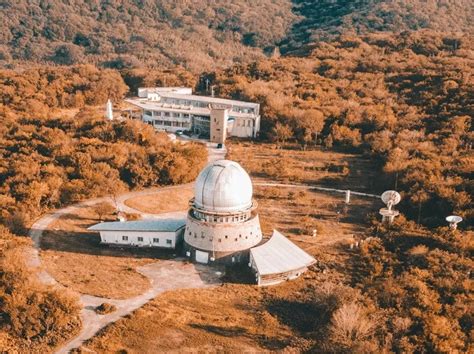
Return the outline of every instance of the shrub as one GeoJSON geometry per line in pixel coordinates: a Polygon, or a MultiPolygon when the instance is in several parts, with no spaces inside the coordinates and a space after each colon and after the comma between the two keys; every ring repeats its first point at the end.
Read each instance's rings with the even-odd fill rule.
{"type": "Polygon", "coordinates": [[[95,308],[95,312],[101,315],[103,315],[111,313],[116,311],[117,309],[115,305],[108,303],[102,303],[102,304],[98,306],[95,308]]]}

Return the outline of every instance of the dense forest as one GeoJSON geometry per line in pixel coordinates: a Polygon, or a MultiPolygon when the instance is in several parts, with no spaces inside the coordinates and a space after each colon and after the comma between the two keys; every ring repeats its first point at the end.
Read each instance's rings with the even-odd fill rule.
{"type": "Polygon", "coordinates": [[[265,60],[252,64],[233,67],[217,75],[218,90],[221,95],[258,101],[262,103],[262,138],[280,141],[295,139],[303,146],[316,142],[329,148],[336,147],[364,152],[380,162],[384,171],[392,180],[386,185],[404,192],[402,209],[413,219],[426,225],[437,226],[444,224],[444,217],[454,212],[465,217],[468,225],[473,221],[471,173],[473,164],[471,120],[474,112],[473,38],[446,36],[429,30],[400,36],[378,34],[363,36],[342,36],[330,43],[319,43],[306,58],[285,57],[265,60]]]}
{"type": "Polygon", "coordinates": [[[139,121],[123,120],[107,121],[93,105],[104,105],[109,96],[118,102],[128,90],[119,73],[109,70],[100,70],[88,65],[68,68],[39,68],[20,71],[0,71],[0,122],[0,153],[2,157],[0,164],[0,306],[0,329],[6,329],[6,338],[0,337],[0,347],[5,348],[7,343],[14,343],[13,348],[34,349],[40,351],[45,345],[53,347],[79,329],[77,299],[38,282],[36,275],[22,260],[22,254],[29,243],[11,233],[24,236],[32,222],[45,211],[95,196],[112,195],[134,188],[189,182],[194,179],[207,160],[204,147],[193,144],[180,145],[171,143],[165,134],[156,134],[153,128],[139,121]]]}
{"type": "Polygon", "coordinates": [[[193,72],[201,72],[226,67],[232,64],[260,59],[280,49],[282,53],[306,50],[306,44],[321,40],[330,40],[336,35],[344,33],[362,34],[377,31],[388,31],[401,32],[405,30],[430,29],[442,31],[473,33],[474,9],[470,0],[441,1],[437,0],[413,0],[409,1],[377,0],[350,1],[346,0],[276,0],[244,1],[238,0],[190,1],[184,0],[136,1],[132,0],[96,1],[75,0],[71,1],[49,0],[20,1],[4,0],[0,2],[0,61],[6,64],[22,60],[70,65],[86,62],[116,68],[148,66],[157,67],[180,65],[193,72]]]}
{"type": "Polygon", "coordinates": [[[279,43],[282,53],[295,52],[307,52],[308,45],[321,40],[329,41],[341,34],[352,34],[361,35],[376,32],[385,32],[398,33],[406,31],[414,31],[422,29],[428,29],[443,32],[474,34],[474,28],[472,20],[474,16],[474,7],[471,0],[440,1],[436,0],[360,0],[356,1],[344,0],[294,0],[294,13],[301,17],[295,22],[284,40],[279,43]]]}
{"type": "Polygon", "coordinates": [[[85,61],[110,67],[135,67],[144,64],[155,67],[179,64],[195,72],[230,65],[235,62],[262,58],[264,49],[268,50],[283,38],[297,16],[291,13],[291,2],[286,0],[240,1],[217,0],[212,2],[179,0],[147,1],[86,1],[82,0],[68,1],[7,1],[0,2],[1,29],[0,34],[0,59],[15,59],[42,62],[48,61],[60,64],[75,64],[85,61]]]}

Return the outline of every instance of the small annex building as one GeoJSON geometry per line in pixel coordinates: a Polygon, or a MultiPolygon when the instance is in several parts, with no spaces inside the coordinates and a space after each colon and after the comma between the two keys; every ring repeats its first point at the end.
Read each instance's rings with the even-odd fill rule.
{"type": "Polygon", "coordinates": [[[268,241],[261,245],[250,249],[250,260],[249,265],[252,269],[255,275],[256,281],[259,286],[272,285],[288,280],[294,279],[300,276],[310,266],[316,262],[314,258],[299,247],[279,232],[274,230],[272,236],[268,241]]]}
{"type": "Polygon", "coordinates": [[[89,227],[87,230],[99,232],[102,244],[121,246],[148,247],[154,247],[174,249],[182,242],[186,220],[182,219],[155,219],[151,220],[125,221],[103,222],[89,227]]]}

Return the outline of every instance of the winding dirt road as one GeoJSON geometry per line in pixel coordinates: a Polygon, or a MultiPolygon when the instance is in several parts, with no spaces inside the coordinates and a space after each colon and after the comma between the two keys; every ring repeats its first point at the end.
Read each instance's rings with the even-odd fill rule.
{"type": "MultiPolygon", "coordinates": [[[[181,259],[154,262],[136,270],[148,278],[151,284],[150,289],[139,296],[123,300],[104,298],[79,293],[82,307],[81,313],[82,323],[82,329],[79,334],[57,350],[57,353],[68,353],[73,349],[78,348],[87,340],[93,337],[99,330],[136,310],[164,291],[181,289],[213,287],[220,283],[221,273],[214,268],[185,262],[181,259]],[[117,311],[104,315],[100,315],[95,312],[95,308],[105,302],[115,305],[117,311]]],[[[49,285],[61,286],[41,265],[40,251],[43,232],[56,220],[66,214],[74,213],[77,208],[94,205],[101,202],[115,203],[110,197],[102,197],[89,200],[67,207],[45,215],[35,222],[30,229],[29,235],[33,240],[34,248],[30,249],[26,255],[28,265],[37,269],[40,281],[49,285]]],[[[183,213],[165,213],[157,215],[143,213],[138,210],[128,207],[124,202],[128,199],[145,195],[159,193],[166,190],[180,189],[191,184],[159,188],[152,188],[145,190],[125,193],[119,196],[116,201],[120,210],[127,212],[139,213],[144,218],[161,218],[183,216],[183,213]]],[[[208,160],[213,161],[225,158],[226,149],[217,149],[208,143],[208,160]]]]}

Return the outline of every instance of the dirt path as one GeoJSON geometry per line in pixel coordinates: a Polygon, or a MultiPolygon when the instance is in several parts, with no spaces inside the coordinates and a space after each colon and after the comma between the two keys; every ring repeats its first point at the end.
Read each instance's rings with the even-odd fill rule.
{"type": "MultiPolygon", "coordinates": [[[[101,329],[139,308],[162,292],[172,290],[187,288],[203,288],[213,286],[220,283],[221,272],[212,267],[189,263],[181,259],[176,259],[152,263],[136,269],[150,280],[151,286],[149,290],[143,294],[129,299],[123,300],[103,298],[84,294],[80,296],[82,308],[81,315],[83,328],[79,334],[62,347],[58,349],[56,353],[66,353],[81,346],[83,342],[91,338],[101,329]],[[99,305],[105,302],[116,305],[116,312],[104,315],[99,315],[93,310],[99,305]]],[[[41,247],[41,237],[48,226],[65,214],[72,214],[78,207],[91,206],[101,202],[115,203],[111,197],[102,197],[89,200],[64,208],[43,216],[32,225],[29,234],[35,246],[26,253],[26,261],[32,268],[38,268],[40,281],[46,284],[60,286],[52,276],[42,268],[39,252],[41,247]]],[[[142,214],[142,218],[155,218],[186,217],[182,212],[156,214],[145,214],[124,204],[125,200],[166,190],[178,190],[188,185],[153,188],[142,191],[129,192],[119,196],[116,201],[119,209],[123,211],[142,214]]],[[[225,158],[226,150],[213,148],[208,142],[208,161],[213,161],[225,158]]]]}

